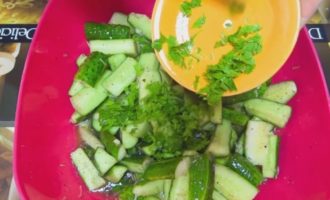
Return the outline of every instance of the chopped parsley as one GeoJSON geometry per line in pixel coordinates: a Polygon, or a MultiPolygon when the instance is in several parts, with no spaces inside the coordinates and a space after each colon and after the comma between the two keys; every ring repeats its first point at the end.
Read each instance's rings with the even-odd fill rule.
{"type": "Polygon", "coordinates": [[[206,20],[206,16],[204,15],[200,17],[194,22],[193,27],[194,28],[200,28],[205,24],[206,20]]]}
{"type": "Polygon", "coordinates": [[[205,77],[208,81],[208,85],[199,91],[203,94],[205,94],[209,104],[213,105],[220,101],[222,96],[225,91],[233,91],[237,89],[233,80],[243,73],[247,74],[252,72],[255,66],[255,60],[254,56],[260,52],[262,48],[262,41],[261,36],[259,32],[261,28],[259,25],[247,25],[239,28],[237,32],[233,34],[228,36],[224,36],[220,41],[215,44],[215,47],[218,47],[230,44],[234,48],[222,57],[217,64],[212,65],[208,66],[207,72],[205,73],[205,77]]]}
{"type": "Polygon", "coordinates": [[[160,51],[162,48],[164,44],[165,43],[167,42],[167,38],[163,35],[161,35],[161,37],[153,42],[152,47],[158,51],[160,51]]]}
{"type": "Polygon", "coordinates": [[[190,2],[188,1],[184,1],[181,5],[181,11],[184,15],[189,17],[192,13],[192,9],[196,8],[201,6],[201,0],[191,0],[190,2]]]}

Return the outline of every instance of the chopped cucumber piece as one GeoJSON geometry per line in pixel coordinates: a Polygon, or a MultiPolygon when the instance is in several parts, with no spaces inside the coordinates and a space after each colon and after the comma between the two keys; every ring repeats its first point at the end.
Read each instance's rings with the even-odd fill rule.
{"type": "Polygon", "coordinates": [[[180,162],[182,158],[174,158],[170,159],[152,162],[147,168],[145,171],[143,176],[145,180],[150,180],[169,179],[174,179],[175,177],[175,172],[179,162],[180,162]]]}
{"type": "Polygon", "coordinates": [[[219,192],[224,195],[226,199],[231,200],[252,200],[256,196],[258,192],[257,188],[242,177],[227,167],[220,165],[216,165],[215,168],[215,189],[219,192]]]}
{"type": "Polygon", "coordinates": [[[85,143],[91,147],[96,150],[98,148],[104,148],[104,146],[99,140],[92,132],[91,130],[86,127],[80,126],[78,130],[80,137],[84,143],[85,143]]]}
{"type": "Polygon", "coordinates": [[[126,151],[124,147],[121,144],[120,139],[119,141],[116,137],[109,133],[104,131],[103,130],[100,134],[100,139],[101,141],[104,145],[107,152],[108,152],[118,160],[122,160],[126,155],[126,151]]]}
{"type": "Polygon", "coordinates": [[[151,40],[150,40],[146,37],[142,35],[138,34],[134,34],[133,37],[133,38],[137,45],[138,51],[141,54],[145,53],[154,52],[154,48],[153,50],[152,45],[151,40]]]}
{"type": "Polygon", "coordinates": [[[108,66],[107,61],[107,57],[105,54],[98,52],[92,52],[90,56],[89,55],[79,69],[75,76],[75,80],[80,80],[85,83],[91,86],[92,87],[94,87],[96,83],[103,74],[107,68],[108,66]]]}
{"type": "Polygon", "coordinates": [[[127,149],[133,148],[137,143],[138,142],[138,138],[132,135],[131,132],[133,128],[134,130],[134,126],[128,126],[122,129],[121,130],[121,140],[123,144],[123,146],[127,149]]]}
{"type": "Polygon", "coordinates": [[[248,159],[255,165],[263,165],[265,161],[267,155],[269,138],[272,134],[273,126],[267,122],[250,120],[248,123],[246,131],[245,146],[245,154],[248,159]]]}
{"type": "Polygon", "coordinates": [[[107,98],[107,94],[104,94],[104,93],[97,90],[96,89],[87,87],[88,88],[84,88],[80,91],[74,96],[70,98],[72,105],[79,114],[83,115],[83,116],[88,114],[91,112],[98,106],[107,98]]]}
{"type": "Polygon", "coordinates": [[[190,157],[186,157],[182,159],[178,164],[175,171],[175,175],[176,179],[177,177],[186,176],[189,174],[189,170],[191,162],[191,161],[190,157]]]}
{"type": "Polygon", "coordinates": [[[242,126],[245,126],[249,120],[249,116],[246,115],[246,114],[233,110],[225,108],[223,108],[222,112],[223,118],[228,120],[232,122],[234,124],[242,126]]]}
{"type": "Polygon", "coordinates": [[[163,180],[154,180],[156,181],[151,181],[141,184],[135,185],[133,189],[133,193],[137,196],[146,196],[155,195],[159,193],[163,192],[164,184],[165,181],[163,180]]]}
{"type": "Polygon", "coordinates": [[[275,178],[277,174],[278,170],[278,159],[279,141],[279,137],[275,135],[271,135],[269,139],[267,156],[263,166],[262,167],[262,172],[264,177],[269,178],[275,178]]]}
{"type": "Polygon", "coordinates": [[[259,99],[253,99],[246,101],[244,105],[247,111],[248,112],[253,115],[261,119],[271,123],[281,128],[285,126],[289,119],[290,118],[292,109],[289,106],[281,104],[267,100],[259,99]]]}
{"type": "Polygon", "coordinates": [[[141,102],[149,93],[149,91],[147,88],[148,85],[154,82],[160,82],[161,78],[159,72],[159,64],[157,59],[154,53],[145,53],[140,56],[139,63],[142,66],[143,70],[142,74],[140,75],[138,79],[139,91],[139,98],[141,102]]]}
{"type": "Polygon", "coordinates": [[[132,56],[136,56],[137,55],[137,51],[135,43],[136,42],[132,39],[119,39],[115,40],[93,40],[89,41],[89,44],[91,52],[101,52],[105,54],[111,54],[109,55],[120,54],[124,54],[132,56]]]}
{"type": "Polygon", "coordinates": [[[127,167],[119,165],[115,165],[117,166],[113,166],[108,172],[105,177],[105,179],[111,182],[112,183],[118,183],[122,178],[126,172],[127,171],[127,167]]]}
{"type": "Polygon", "coordinates": [[[244,155],[245,153],[244,149],[245,147],[245,134],[242,134],[239,139],[237,143],[236,144],[235,149],[235,153],[237,153],[241,155],[244,155]]]}
{"type": "Polygon", "coordinates": [[[104,82],[103,86],[114,96],[117,97],[136,79],[136,75],[135,66],[138,63],[134,60],[136,59],[130,58],[128,57],[118,68],[118,69],[111,74],[104,82]]]}
{"type": "Polygon", "coordinates": [[[264,99],[265,99],[276,102],[285,104],[292,99],[297,92],[297,87],[294,81],[286,81],[280,83],[274,84],[268,87],[268,89],[267,89],[262,97],[264,99]]]}
{"type": "Polygon", "coordinates": [[[165,180],[164,184],[163,195],[163,199],[165,200],[169,200],[172,183],[172,180],[165,180]]]}
{"type": "Polygon", "coordinates": [[[211,107],[212,111],[211,122],[215,123],[216,124],[221,124],[222,120],[222,111],[223,113],[222,108],[223,110],[222,105],[222,99],[220,102],[216,104],[211,107]]]}
{"type": "Polygon", "coordinates": [[[231,149],[235,149],[236,146],[235,145],[237,144],[238,136],[237,132],[233,129],[232,128],[230,139],[230,147],[231,149]]]}
{"type": "Polygon", "coordinates": [[[150,159],[143,157],[132,157],[130,158],[124,158],[121,162],[121,164],[125,165],[128,169],[129,171],[139,173],[144,173],[144,172],[150,163],[150,159]]]}
{"type": "Polygon", "coordinates": [[[92,127],[97,131],[101,131],[102,128],[100,123],[99,120],[99,113],[97,112],[93,114],[92,119],[92,127]]]}
{"type": "Polygon", "coordinates": [[[130,27],[128,26],[123,25],[119,24],[105,24],[89,22],[90,23],[85,23],[85,33],[87,40],[104,40],[121,39],[125,39],[130,38],[130,27]]]}
{"type": "Polygon", "coordinates": [[[84,62],[87,58],[88,57],[84,54],[82,54],[77,58],[76,63],[79,68],[84,62]]]}
{"type": "Polygon", "coordinates": [[[235,154],[230,156],[226,163],[226,166],[240,175],[252,184],[257,187],[261,184],[263,180],[263,176],[259,169],[250,162],[244,157],[238,154],[235,154]]]}
{"type": "Polygon", "coordinates": [[[106,184],[105,180],[101,177],[100,178],[99,173],[98,171],[86,154],[80,147],[73,152],[71,154],[71,158],[79,173],[82,178],[87,186],[89,190],[95,190],[101,187],[106,184]]]}
{"type": "Polygon", "coordinates": [[[94,156],[94,158],[95,164],[99,171],[102,176],[113,166],[117,163],[117,161],[114,157],[109,154],[102,148],[98,148],[95,153],[94,156]]]}
{"type": "Polygon", "coordinates": [[[113,55],[108,58],[108,62],[112,70],[115,71],[126,59],[127,58],[125,54],[115,54],[117,55],[113,55]]]}
{"type": "Polygon", "coordinates": [[[134,29],[128,21],[128,16],[124,14],[119,12],[114,12],[109,22],[111,24],[115,24],[124,25],[130,27],[131,31],[130,31],[131,33],[134,32],[134,29]]]}
{"type": "Polygon", "coordinates": [[[152,39],[151,34],[152,33],[151,28],[152,28],[151,21],[146,15],[134,13],[130,13],[128,17],[128,22],[135,27],[136,31],[141,33],[147,37],[147,38],[151,40],[152,39]]]}
{"type": "Polygon", "coordinates": [[[189,199],[192,200],[198,199],[199,200],[207,200],[211,198],[213,187],[213,175],[212,164],[210,160],[209,156],[204,154],[204,155],[195,156],[192,161],[189,170],[189,199]]]}
{"type": "Polygon", "coordinates": [[[216,129],[214,137],[208,147],[207,152],[209,152],[216,156],[226,156],[230,154],[230,143],[231,133],[232,129],[231,124],[229,121],[224,119],[223,121],[222,119],[222,124],[218,125],[216,129]]]}
{"type": "Polygon", "coordinates": [[[85,87],[85,85],[82,81],[78,80],[74,80],[71,87],[70,86],[69,92],[69,96],[73,96],[75,95],[85,87]]]}

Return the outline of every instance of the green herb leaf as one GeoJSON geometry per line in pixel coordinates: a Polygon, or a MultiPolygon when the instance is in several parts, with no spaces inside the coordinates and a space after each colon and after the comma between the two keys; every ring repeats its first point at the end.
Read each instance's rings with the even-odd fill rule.
{"type": "Polygon", "coordinates": [[[193,27],[194,28],[200,28],[205,24],[206,20],[206,16],[204,15],[200,17],[194,22],[193,27]]]}
{"type": "Polygon", "coordinates": [[[200,7],[201,5],[201,0],[191,0],[190,2],[186,1],[184,1],[181,5],[181,11],[184,15],[189,16],[192,14],[192,9],[195,8],[200,7]]]}
{"type": "Polygon", "coordinates": [[[194,89],[197,90],[198,88],[199,83],[200,79],[200,76],[196,76],[193,84],[194,89]]]}
{"type": "Polygon", "coordinates": [[[167,38],[165,36],[161,35],[161,37],[153,42],[152,45],[152,47],[158,51],[160,51],[162,49],[163,45],[163,44],[167,42],[167,38]]]}

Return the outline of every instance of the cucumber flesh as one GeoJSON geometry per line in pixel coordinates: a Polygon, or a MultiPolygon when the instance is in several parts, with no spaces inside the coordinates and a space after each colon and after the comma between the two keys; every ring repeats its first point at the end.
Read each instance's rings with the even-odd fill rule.
{"type": "Polygon", "coordinates": [[[98,148],[95,153],[94,156],[94,160],[95,164],[99,171],[101,175],[103,175],[113,166],[117,163],[117,161],[114,157],[109,154],[102,148],[98,148]]]}
{"type": "Polygon", "coordinates": [[[70,86],[69,92],[69,96],[73,96],[75,95],[85,87],[86,87],[84,83],[82,81],[78,80],[74,80],[71,87],[70,86]]]}
{"type": "Polygon", "coordinates": [[[83,115],[83,116],[88,114],[91,112],[104,101],[107,97],[107,95],[93,88],[87,87],[88,88],[84,88],[81,90],[74,96],[70,98],[72,105],[79,114],[83,115]]]}
{"type": "Polygon", "coordinates": [[[227,167],[220,165],[216,165],[215,168],[215,189],[219,192],[224,195],[226,199],[231,200],[252,200],[256,196],[258,192],[257,188],[242,177],[227,167]]]}
{"type": "Polygon", "coordinates": [[[191,161],[190,157],[186,157],[182,159],[178,164],[175,171],[175,177],[188,176],[189,174],[189,170],[191,162],[191,161]]]}
{"type": "Polygon", "coordinates": [[[279,141],[279,137],[275,135],[271,135],[273,136],[270,136],[268,147],[268,151],[264,165],[262,167],[262,172],[264,177],[267,178],[275,178],[277,174],[278,170],[278,159],[279,141]]]}
{"type": "Polygon", "coordinates": [[[86,154],[80,147],[73,152],[71,154],[71,158],[79,173],[82,178],[87,186],[89,190],[95,190],[101,187],[106,184],[105,180],[101,177],[100,178],[99,173],[98,171],[86,154]]]}
{"type": "Polygon", "coordinates": [[[85,119],[85,116],[83,116],[77,112],[74,112],[71,116],[70,121],[71,123],[76,124],[80,122],[85,119]]]}
{"type": "Polygon", "coordinates": [[[109,55],[120,54],[124,54],[132,56],[136,56],[137,55],[137,51],[135,43],[133,39],[118,39],[116,40],[93,40],[89,41],[89,45],[91,52],[101,52],[105,54],[111,54],[109,55]]]}
{"type": "Polygon", "coordinates": [[[222,120],[222,124],[218,125],[215,132],[215,135],[207,149],[207,152],[209,152],[216,156],[226,156],[230,154],[230,143],[231,133],[232,129],[231,124],[228,120],[222,120]]]}
{"type": "Polygon", "coordinates": [[[131,126],[128,126],[122,129],[121,130],[121,140],[123,144],[123,146],[127,149],[133,148],[138,142],[138,138],[134,136],[130,135],[132,134],[130,133],[132,128],[135,128],[131,126]]]}
{"type": "Polygon", "coordinates": [[[283,128],[287,123],[291,115],[292,110],[289,106],[274,102],[268,100],[258,99],[253,99],[246,101],[244,104],[247,111],[248,112],[253,115],[263,120],[271,123],[281,128],[283,128]]]}
{"type": "Polygon", "coordinates": [[[240,155],[236,154],[232,155],[231,155],[227,161],[226,166],[240,175],[252,184],[257,187],[258,186],[262,183],[263,179],[263,176],[259,169],[250,162],[244,157],[240,155]]]}
{"type": "Polygon", "coordinates": [[[159,194],[159,193],[163,192],[164,184],[165,181],[163,180],[156,180],[154,181],[150,181],[143,184],[135,185],[133,189],[133,193],[137,196],[147,196],[159,194]]]}
{"type": "Polygon", "coordinates": [[[100,139],[101,141],[104,145],[107,152],[108,152],[118,160],[122,160],[126,155],[126,151],[124,147],[121,144],[120,140],[119,140],[114,136],[111,134],[107,132],[102,131],[100,134],[100,139]]]}
{"type": "Polygon", "coordinates": [[[150,160],[148,158],[142,157],[132,157],[130,158],[124,158],[121,162],[121,164],[127,167],[129,171],[137,173],[144,173],[144,172],[150,163],[150,160]]]}
{"type": "Polygon", "coordinates": [[[211,198],[213,187],[213,175],[212,164],[208,156],[209,155],[204,155],[206,154],[194,157],[191,163],[189,170],[189,200],[196,200],[194,199],[203,200],[207,200],[211,198]]]}
{"type": "Polygon", "coordinates": [[[222,99],[220,102],[216,104],[211,107],[212,111],[211,122],[215,123],[216,124],[221,124],[222,120],[222,99]]]}
{"type": "Polygon", "coordinates": [[[268,149],[269,138],[272,134],[273,126],[267,122],[250,120],[247,126],[246,132],[245,145],[245,154],[248,159],[255,165],[263,165],[265,161],[267,155],[268,149]]]}
{"type": "Polygon", "coordinates": [[[93,134],[91,130],[90,130],[86,127],[80,126],[78,130],[80,138],[82,139],[82,141],[91,147],[96,150],[98,148],[104,148],[104,146],[97,137],[93,134]]]}
{"type": "Polygon", "coordinates": [[[128,17],[128,22],[135,27],[136,31],[141,33],[147,37],[147,38],[151,40],[152,39],[151,35],[152,31],[151,30],[152,28],[151,21],[146,15],[134,13],[130,13],[128,17]]]}
{"type": "Polygon", "coordinates": [[[294,81],[286,81],[284,82],[283,82],[271,85],[267,89],[262,97],[264,99],[271,100],[269,101],[274,101],[280,103],[285,104],[293,98],[297,92],[297,87],[294,81]]]}
{"type": "Polygon", "coordinates": [[[77,58],[76,63],[79,68],[84,62],[87,58],[88,57],[84,54],[82,54],[77,58]]]}
{"type": "Polygon", "coordinates": [[[130,31],[131,33],[134,32],[134,29],[128,21],[128,16],[124,14],[119,12],[114,12],[109,22],[111,24],[117,24],[124,25],[130,27],[131,31],[130,31]]]}
{"type": "Polygon", "coordinates": [[[168,200],[169,200],[170,193],[172,184],[172,180],[168,180],[170,179],[166,180],[165,179],[163,193],[163,198],[161,199],[168,200]]]}
{"type": "Polygon", "coordinates": [[[245,153],[245,148],[244,150],[245,146],[245,134],[242,134],[238,140],[238,141],[235,146],[235,153],[242,155],[246,154],[245,153]]]}
{"type": "Polygon", "coordinates": [[[113,166],[107,173],[105,177],[105,179],[111,182],[112,183],[118,183],[122,178],[127,171],[127,167],[119,165],[115,165],[117,166],[113,166]]]}
{"type": "Polygon", "coordinates": [[[113,96],[117,97],[136,79],[136,75],[135,66],[138,63],[132,58],[128,57],[118,68],[118,69],[111,74],[104,82],[103,85],[113,96]]]}

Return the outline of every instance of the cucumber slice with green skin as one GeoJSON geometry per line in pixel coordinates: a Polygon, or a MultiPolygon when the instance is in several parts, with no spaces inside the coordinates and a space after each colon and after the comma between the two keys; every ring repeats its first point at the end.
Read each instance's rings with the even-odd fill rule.
{"type": "Polygon", "coordinates": [[[224,97],[223,100],[224,105],[229,105],[242,102],[247,100],[257,98],[263,96],[263,95],[268,87],[268,83],[263,83],[262,85],[254,89],[249,91],[242,94],[237,95],[229,97],[224,97]]]}
{"type": "Polygon", "coordinates": [[[102,53],[111,55],[118,54],[124,54],[132,56],[136,56],[138,52],[137,51],[136,45],[134,40],[132,39],[118,39],[116,40],[93,40],[89,41],[89,45],[91,52],[102,52],[102,53]]]}
{"type": "Polygon", "coordinates": [[[245,134],[242,134],[239,139],[235,146],[235,153],[242,155],[246,154],[245,153],[244,148],[245,150],[245,134]]]}
{"type": "Polygon", "coordinates": [[[94,87],[96,83],[103,74],[108,67],[107,61],[107,57],[105,54],[98,52],[94,52],[88,56],[79,69],[75,76],[75,80],[80,80],[85,83],[91,86],[92,87],[94,87]]]}
{"type": "Polygon", "coordinates": [[[223,110],[222,105],[222,99],[220,102],[216,104],[211,107],[212,113],[211,118],[211,122],[215,123],[216,124],[221,124],[222,120],[222,115],[223,111],[222,108],[223,110]]]}
{"type": "Polygon", "coordinates": [[[91,147],[96,150],[98,148],[104,148],[104,146],[99,139],[95,136],[91,130],[86,127],[80,126],[78,130],[80,138],[82,139],[82,141],[91,147]]]}
{"type": "Polygon", "coordinates": [[[268,100],[258,99],[253,99],[246,101],[244,104],[247,111],[249,113],[263,120],[271,123],[281,128],[283,128],[287,123],[291,115],[292,110],[289,106],[274,102],[268,100]]]}
{"type": "Polygon", "coordinates": [[[222,120],[222,124],[218,125],[216,129],[214,137],[211,142],[208,148],[207,147],[207,152],[208,152],[216,156],[226,156],[230,154],[230,143],[231,133],[232,129],[230,121],[226,120],[222,120]]]}
{"type": "Polygon", "coordinates": [[[111,182],[112,183],[118,183],[122,178],[127,171],[127,167],[120,165],[115,165],[117,166],[113,166],[107,173],[106,172],[105,179],[111,182]]]}
{"type": "Polygon", "coordinates": [[[264,177],[267,178],[274,178],[277,176],[278,170],[278,159],[279,141],[280,141],[278,136],[274,135],[271,135],[269,139],[268,150],[267,157],[266,155],[266,160],[263,166],[262,167],[262,172],[264,177]]]}
{"type": "Polygon", "coordinates": [[[147,196],[145,197],[138,197],[137,200],[159,200],[161,199],[155,196],[147,196]]]}
{"type": "Polygon", "coordinates": [[[134,136],[130,133],[134,127],[135,126],[128,126],[122,129],[121,130],[121,140],[123,144],[123,146],[127,149],[133,148],[138,142],[138,138],[134,136]]]}
{"type": "Polygon", "coordinates": [[[104,82],[103,85],[113,96],[117,97],[135,80],[137,75],[136,76],[135,65],[138,63],[132,58],[128,57],[118,68],[118,69],[111,74],[104,82]]]}
{"type": "Polygon", "coordinates": [[[130,27],[131,33],[134,32],[134,28],[128,23],[128,16],[124,14],[119,12],[114,12],[109,22],[111,24],[117,24],[124,25],[130,27]]]}
{"type": "Polygon", "coordinates": [[[76,63],[78,67],[79,67],[84,63],[87,58],[88,57],[84,54],[82,54],[77,58],[76,63]]]}
{"type": "Polygon", "coordinates": [[[271,85],[267,89],[262,97],[264,99],[271,100],[269,101],[274,101],[280,103],[285,104],[293,98],[297,92],[297,87],[294,81],[286,81],[284,82],[283,82],[271,85]]]}
{"type": "Polygon", "coordinates": [[[232,170],[240,175],[252,184],[257,187],[263,182],[263,176],[260,170],[250,162],[244,157],[240,155],[236,154],[232,155],[231,155],[227,161],[226,166],[230,168],[232,170]]]}
{"type": "Polygon", "coordinates": [[[141,67],[142,65],[143,71],[141,75],[140,75],[138,79],[139,91],[139,98],[140,102],[149,94],[149,90],[147,88],[148,85],[155,82],[160,82],[161,78],[159,72],[159,63],[154,53],[145,53],[140,56],[139,63],[141,67]]]}
{"type": "Polygon", "coordinates": [[[125,58],[127,58],[125,54],[115,54],[117,55],[113,55],[108,58],[108,62],[113,72],[114,71],[127,59],[125,58]]]}
{"type": "Polygon", "coordinates": [[[73,152],[71,154],[71,158],[79,173],[82,178],[87,186],[89,190],[95,190],[101,187],[106,184],[105,180],[103,178],[99,176],[99,172],[98,171],[86,154],[80,147],[73,152]]]}
{"type": "Polygon", "coordinates": [[[143,157],[132,157],[130,158],[124,158],[121,162],[121,164],[127,167],[129,171],[137,173],[144,173],[144,172],[150,163],[151,162],[150,159],[143,157]]]}
{"type": "Polygon", "coordinates": [[[108,95],[108,94],[107,90],[103,87],[103,84],[111,74],[112,72],[109,70],[105,70],[104,74],[103,74],[95,85],[95,89],[108,95]]]}
{"type": "Polygon", "coordinates": [[[121,144],[120,139],[119,141],[116,137],[109,133],[108,132],[102,131],[100,134],[100,139],[103,144],[104,145],[107,152],[108,152],[118,160],[122,160],[126,155],[126,151],[124,147],[121,144]]]}
{"type": "Polygon", "coordinates": [[[99,120],[99,113],[97,112],[93,114],[92,119],[92,126],[96,131],[100,132],[102,128],[100,123],[99,120]]]}
{"type": "Polygon", "coordinates": [[[152,39],[151,34],[152,31],[151,30],[152,28],[151,21],[146,15],[134,13],[130,13],[128,17],[128,22],[135,27],[135,28],[137,32],[141,32],[144,35],[150,40],[152,39]]]}
{"type": "Polygon", "coordinates": [[[102,176],[113,166],[117,163],[117,161],[114,157],[109,154],[102,148],[97,148],[97,149],[94,155],[94,161],[97,168],[102,176]]]}
{"type": "Polygon", "coordinates": [[[183,159],[179,157],[180,158],[175,158],[164,160],[152,162],[147,168],[145,171],[143,176],[145,180],[150,180],[169,179],[174,179],[175,177],[175,172],[179,162],[183,159]]]}
{"type": "Polygon", "coordinates": [[[158,194],[162,192],[163,192],[164,186],[164,180],[157,180],[153,181],[149,181],[145,183],[139,184],[134,186],[133,191],[133,193],[137,196],[149,196],[158,194]]]}
{"type": "Polygon", "coordinates": [[[245,126],[249,120],[249,116],[246,115],[246,114],[233,110],[225,108],[223,108],[222,112],[223,118],[228,120],[232,122],[234,124],[242,126],[245,126]]]}
{"type": "Polygon", "coordinates": [[[87,86],[81,81],[79,80],[74,80],[71,87],[70,86],[69,92],[69,96],[73,96],[75,95],[84,88],[87,86]]]}
{"type": "Polygon", "coordinates": [[[238,174],[236,173],[232,170],[225,166],[219,165],[215,165],[215,189],[225,196],[226,199],[231,200],[252,200],[257,195],[258,191],[258,189],[238,174]]]}
{"type": "Polygon", "coordinates": [[[255,165],[264,165],[268,150],[269,137],[273,134],[272,129],[273,131],[273,126],[267,122],[250,120],[248,123],[246,131],[245,146],[245,156],[255,165]]]}
{"type": "Polygon", "coordinates": [[[163,198],[161,199],[168,200],[169,200],[170,196],[170,193],[172,185],[172,180],[165,180],[164,185],[163,194],[163,198]]]}
{"type": "Polygon", "coordinates": [[[213,187],[213,169],[209,156],[204,154],[204,155],[195,156],[192,161],[189,170],[189,200],[207,200],[211,198],[213,187]]]}
{"type": "Polygon", "coordinates": [[[216,190],[214,190],[212,194],[212,200],[227,200],[221,193],[216,190]]]}
{"type": "Polygon", "coordinates": [[[91,112],[98,106],[107,98],[107,94],[104,93],[97,90],[93,88],[87,87],[88,88],[84,88],[80,91],[74,96],[70,98],[72,105],[76,111],[80,114],[84,116],[90,113],[91,112]]]}
{"type": "Polygon", "coordinates": [[[107,24],[88,22],[90,23],[85,23],[85,28],[84,26],[85,31],[85,35],[88,41],[89,40],[102,40],[121,39],[125,39],[130,38],[130,27],[128,26],[117,24],[107,24]]]}

